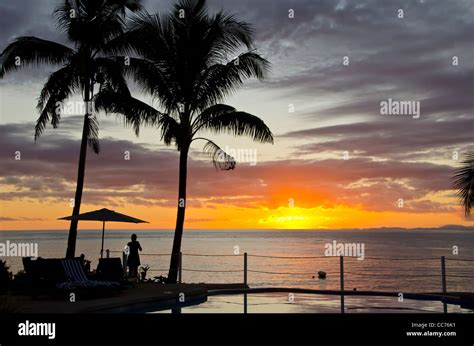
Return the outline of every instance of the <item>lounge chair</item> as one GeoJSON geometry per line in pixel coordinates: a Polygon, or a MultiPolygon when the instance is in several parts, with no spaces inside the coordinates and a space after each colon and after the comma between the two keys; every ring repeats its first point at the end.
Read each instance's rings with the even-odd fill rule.
{"type": "Polygon", "coordinates": [[[34,297],[43,293],[54,292],[57,288],[57,283],[65,281],[64,271],[60,261],[60,259],[44,259],[39,257],[35,260],[27,257],[22,260],[30,285],[30,293],[34,297]]]}
{"type": "Polygon", "coordinates": [[[82,296],[97,296],[98,294],[109,293],[113,290],[120,288],[121,286],[119,282],[90,280],[87,276],[80,258],[68,259],[45,259],[39,258],[35,261],[26,259],[23,260],[25,271],[31,280],[31,295],[34,297],[42,294],[50,294],[55,295],[63,293],[66,291],[73,291],[78,293],[82,296]]]}
{"type": "Polygon", "coordinates": [[[61,263],[63,267],[65,275],[66,281],[57,284],[57,287],[61,289],[72,290],[79,288],[96,288],[100,287],[111,288],[120,288],[120,283],[112,281],[106,281],[92,280],[88,279],[80,259],[75,258],[73,259],[61,259],[61,263]]]}

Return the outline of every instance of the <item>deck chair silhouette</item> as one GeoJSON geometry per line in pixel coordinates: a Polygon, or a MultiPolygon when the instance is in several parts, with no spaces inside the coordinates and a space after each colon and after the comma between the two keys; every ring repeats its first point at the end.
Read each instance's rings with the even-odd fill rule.
{"type": "Polygon", "coordinates": [[[117,282],[110,281],[106,281],[90,280],[87,276],[81,262],[79,258],[75,258],[73,259],[61,259],[61,263],[63,267],[66,281],[58,284],[58,288],[65,289],[88,288],[88,287],[93,288],[103,287],[106,288],[117,288],[121,285],[117,282]]]}

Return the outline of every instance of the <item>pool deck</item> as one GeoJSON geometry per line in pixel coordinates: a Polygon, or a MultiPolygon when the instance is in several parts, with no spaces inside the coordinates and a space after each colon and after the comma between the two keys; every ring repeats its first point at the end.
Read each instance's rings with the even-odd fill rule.
{"type": "Polygon", "coordinates": [[[208,289],[230,289],[245,288],[245,286],[238,284],[214,284],[210,285],[202,284],[173,284],[141,283],[129,288],[126,288],[113,295],[94,299],[86,299],[82,300],[78,299],[74,302],[70,302],[66,296],[63,300],[46,297],[42,297],[34,299],[29,296],[21,295],[9,295],[9,302],[15,309],[16,313],[99,313],[127,313],[139,311],[152,306],[170,306],[175,305],[184,294],[185,302],[196,303],[206,301],[208,293],[208,289]]]}

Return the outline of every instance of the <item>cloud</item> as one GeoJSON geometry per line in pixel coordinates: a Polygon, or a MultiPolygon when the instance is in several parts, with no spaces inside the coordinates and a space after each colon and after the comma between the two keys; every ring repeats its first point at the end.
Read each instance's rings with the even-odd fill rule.
{"type": "Polygon", "coordinates": [[[450,115],[472,115],[474,108],[474,67],[470,62],[474,60],[471,35],[474,30],[474,23],[470,19],[474,14],[474,9],[470,1],[432,1],[428,2],[399,0],[390,2],[370,1],[325,1],[277,2],[273,8],[265,2],[259,2],[259,13],[266,11],[261,21],[265,23],[267,32],[273,32],[266,37],[271,59],[275,59],[274,70],[270,79],[261,88],[280,90],[279,99],[283,96],[294,104],[305,119],[318,121],[351,116],[368,117],[378,113],[378,103],[389,98],[421,101],[425,117],[444,117],[450,115]],[[285,8],[290,8],[297,7],[295,19],[291,20],[284,18],[285,8]],[[397,18],[398,9],[404,9],[405,19],[397,18]],[[459,58],[459,65],[453,66],[453,57],[459,58]],[[343,65],[343,57],[349,58],[349,65],[343,65]]]}
{"type": "Polygon", "coordinates": [[[47,219],[39,218],[21,217],[14,218],[8,217],[0,217],[0,222],[5,222],[22,221],[43,221],[47,219]]]}
{"type": "MultiPolygon", "coordinates": [[[[471,115],[474,108],[474,67],[470,62],[474,60],[471,37],[474,30],[472,18],[474,11],[471,0],[445,1],[441,0],[425,1],[400,0],[383,2],[374,0],[346,1],[322,0],[243,0],[238,2],[226,0],[209,0],[211,12],[223,9],[234,13],[254,26],[257,40],[256,47],[273,63],[270,78],[264,83],[250,83],[247,87],[271,92],[275,99],[296,103],[298,112],[308,120],[324,121],[330,118],[354,116],[366,117],[375,114],[379,102],[388,98],[406,100],[422,100],[424,116],[471,115]],[[459,58],[459,66],[452,66],[453,55],[459,58]],[[398,9],[404,9],[404,19],[398,18],[398,9]],[[346,55],[350,60],[349,66],[344,66],[342,62],[346,55]],[[294,10],[295,18],[287,18],[290,9],[294,10]]],[[[30,34],[62,42],[66,39],[57,29],[51,14],[58,1],[43,1],[40,6],[33,0],[0,3],[0,13],[5,20],[0,35],[0,47],[4,47],[15,36],[30,34]]],[[[4,86],[14,83],[43,83],[47,74],[45,70],[30,69],[18,74],[12,74],[0,82],[4,86]]],[[[174,2],[169,1],[145,1],[145,7],[152,12],[158,10],[166,12],[174,2]]]]}
{"type": "MultiPolygon", "coordinates": [[[[450,189],[451,166],[423,162],[375,161],[369,158],[305,160],[299,159],[263,162],[253,166],[240,164],[235,171],[219,172],[197,152],[193,152],[189,160],[188,183],[188,206],[213,208],[222,205],[231,205],[244,207],[271,208],[287,204],[289,198],[294,198],[298,206],[311,207],[322,205],[331,206],[339,204],[363,207],[370,210],[395,210],[397,201],[400,197],[407,201],[406,206],[414,211],[439,210],[453,206],[433,203],[424,196],[443,192],[450,189]]],[[[176,151],[112,138],[101,138],[102,152],[98,156],[89,151],[85,180],[84,203],[111,205],[136,204],[152,206],[175,206],[177,190],[178,156],[176,151]],[[126,160],[127,151],[131,160],[126,160]]],[[[29,126],[17,124],[0,125],[0,183],[9,189],[4,189],[0,196],[3,201],[23,199],[52,200],[58,203],[68,203],[74,192],[77,164],[78,140],[49,133],[35,143],[31,139],[29,126]],[[21,160],[15,160],[15,151],[21,151],[21,160]]]]}
{"type": "Polygon", "coordinates": [[[454,151],[462,152],[473,148],[472,133],[469,129],[474,129],[474,120],[470,117],[448,118],[442,121],[433,121],[429,119],[413,119],[409,117],[385,116],[379,115],[379,120],[322,127],[290,132],[282,135],[283,138],[304,139],[306,144],[296,145],[295,155],[301,155],[326,152],[335,152],[342,156],[342,151],[348,151],[352,156],[375,157],[382,159],[395,159],[399,160],[428,159],[448,160],[452,158],[454,151]]]}

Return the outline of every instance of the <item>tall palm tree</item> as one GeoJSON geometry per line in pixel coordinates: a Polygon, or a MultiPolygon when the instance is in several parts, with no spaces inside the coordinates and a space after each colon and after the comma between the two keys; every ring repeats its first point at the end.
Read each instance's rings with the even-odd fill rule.
{"type": "Polygon", "coordinates": [[[474,151],[466,154],[461,167],[457,169],[454,175],[454,181],[453,185],[456,190],[458,190],[458,196],[464,209],[465,215],[466,217],[470,216],[471,209],[474,203],[474,151]]]}
{"type": "MultiPolygon", "coordinates": [[[[40,114],[35,127],[35,141],[39,138],[49,121],[55,129],[58,125],[61,117],[59,105],[64,102],[72,95],[80,92],[85,105],[85,110],[77,176],[77,182],[72,215],[77,215],[80,211],[84,181],[87,146],[91,147],[95,153],[99,153],[98,132],[98,122],[90,103],[93,98],[95,85],[105,82],[123,90],[127,90],[126,82],[122,75],[122,63],[104,54],[108,47],[118,41],[124,44],[120,37],[125,31],[124,21],[126,10],[135,11],[141,9],[140,0],[65,0],[54,12],[59,29],[65,33],[72,47],[34,37],[20,37],[5,48],[1,55],[0,77],[9,72],[30,65],[44,64],[60,66],[58,70],[52,73],[43,88],[38,99],[37,109],[40,114]]],[[[66,256],[74,258],[75,252],[78,221],[71,221],[66,256]]]]}
{"type": "MultiPolygon", "coordinates": [[[[187,165],[191,144],[198,140],[205,141],[204,149],[210,156],[216,167],[223,170],[234,169],[236,164],[233,158],[228,155],[212,140],[199,136],[201,132],[227,133],[237,136],[246,135],[256,141],[264,143],[273,143],[273,136],[270,130],[261,119],[254,115],[237,110],[231,106],[218,103],[242,85],[245,79],[255,77],[261,80],[265,77],[270,63],[252,49],[253,30],[247,23],[237,20],[235,16],[222,11],[210,16],[205,0],[181,0],[174,7],[172,12],[165,16],[142,13],[133,19],[130,31],[126,34],[125,41],[132,42],[131,49],[139,57],[131,59],[128,74],[147,92],[154,96],[159,102],[161,111],[127,95],[122,95],[116,88],[104,85],[95,102],[96,107],[110,113],[123,114],[134,127],[137,134],[141,125],[159,126],[161,130],[161,137],[166,145],[175,144],[180,154],[179,163],[179,180],[177,218],[168,278],[168,282],[175,283],[177,278],[186,206],[187,165]]],[[[110,52],[124,52],[122,48],[118,45],[110,52]]]]}

